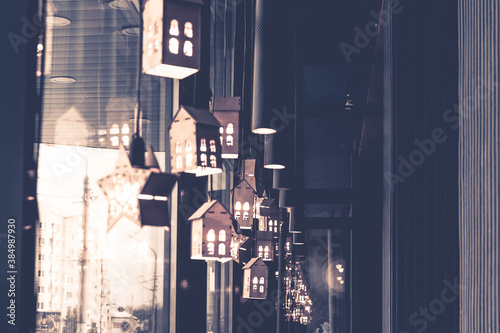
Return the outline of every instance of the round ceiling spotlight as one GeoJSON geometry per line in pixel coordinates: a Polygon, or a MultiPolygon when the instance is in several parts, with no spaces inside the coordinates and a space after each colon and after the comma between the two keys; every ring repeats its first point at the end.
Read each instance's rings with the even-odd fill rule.
{"type": "Polygon", "coordinates": [[[114,0],[110,2],[108,4],[110,8],[122,10],[127,10],[129,9],[129,5],[127,4],[127,0],[114,0]]]}
{"type": "Polygon", "coordinates": [[[130,36],[138,36],[140,31],[140,28],[137,26],[128,26],[130,27],[126,27],[122,28],[121,32],[125,35],[130,36]]]}
{"type": "Polygon", "coordinates": [[[71,22],[71,20],[65,17],[59,16],[54,16],[47,16],[46,19],[46,24],[50,26],[60,27],[69,25],[71,22]]]}
{"type": "Polygon", "coordinates": [[[76,79],[72,77],[66,76],[55,76],[50,78],[50,81],[54,83],[63,84],[70,84],[76,82],[76,79]]]}

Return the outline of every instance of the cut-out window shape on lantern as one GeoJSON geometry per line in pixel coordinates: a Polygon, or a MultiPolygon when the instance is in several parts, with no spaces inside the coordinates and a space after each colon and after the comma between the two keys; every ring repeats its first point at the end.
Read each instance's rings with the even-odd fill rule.
{"type": "Polygon", "coordinates": [[[110,138],[112,146],[118,146],[119,144],[119,138],[118,136],[114,136],[110,138]]]}
{"type": "Polygon", "coordinates": [[[220,230],[219,233],[219,241],[223,242],[226,241],[226,231],[224,230],[220,230]]]}
{"type": "Polygon", "coordinates": [[[210,151],[212,152],[216,152],[216,149],[215,140],[210,140],[210,151]]]}
{"type": "Polygon", "coordinates": [[[129,126],[128,124],[124,124],[122,127],[122,134],[129,134],[129,126]]]}
{"type": "Polygon", "coordinates": [[[235,219],[238,220],[240,219],[241,215],[239,211],[236,211],[234,217],[235,215],[235,219]]]}
{"type": "Polygon", "coordinates": [[[214,255],[215,253],[215,247],[214,243],[209,242],[207,245],[207,250],[209,255],[214,255]]]}
{"type": "Polygon", "coordinates": [[[186,22],[184,26],[184,35],[189,38],[193,38],[193,26],[191,22],[186,22]]]}
{"type": "Polygon", "coordinates": [[[249,218],[249,212],[244,212],[243,215],[243,220],[248,220],[249,218]]]}
{"type": "Polygon", "coordinates": [[[123,136],[122,138],[122,142],[124,146],[129,146],[129,137],[127,136],[123,136]]]}
{"type": "Polygon", "coordinates": [[[191,167],[192,165],[192,163],[193,155],[189,153],[186,156],[186,167],[191,167]]]}
{"type": "Polygon", "coordinates": [[[192,150],[191,142],[187,141],[186,142],[185,147],[185,151],[187,152],[191,152],[192,150]]]}
{"type": "Polygon", "coordinates": [[[176,166],[178,169],[182,168],[182,156],[177,156],[176,161],[176,166]]]}
{"type": "Polygon", "coordinates": [[[184,42],[183,51],[184,55],[188,57],[192,57],[193,55],[193,46],[192,42],[188,41],[186,41],[184,42]]]}
{"type": "Polygon", "coordinates": [[[207,241],[211,242],[215,241],[215,234],[214,229],[210,229],[207,234],[207,241]]]}
{"type": "Polygon", "coordinates": [[[174,20],[171,20],[170,25],[169,34],[173,36],[178,36],[179,34],[179,24],[177,20],[176,19],[172,19],[174,20]]]}
{"type": "Polygon", "coordinates": [[[264,280],[265,282],[264,277],[261,277],[259,281],[259,284],[264,284],[264,280]]]}
{"type": "Polygon", "coordinates": [[[205,152],[207,151],[206,139],[202,138],[204,139],[201,139],[200,144],[200,151],[205,152]]]}
{"type": "Polygon", "coordinates": [[[154,32],[153,25],[148,25],[147,30],[147,39],[152,39],[154,35],[154,32]]]}
{"type": "Polygon", "coordinates": [[[238,146],[239,122],[239,111],[241,108],[241,101],[240,97],[221,97],[220,96],[212,98],[212,106],[214,111],[214,115],[220,122],[222,126],[220,130],[220,137],[222,149],[222,158],[231,159],[237,159],[239,150],[238,146]]]}
{"type": "Polygon", "coordinates": [[[201,165],[203,167],[207,167],[207,156],[206,154],[202,154],[200,155],[201,165]]]}
{"type": "Polygon", "coordinates": [[[217,166],[217,160],[215,156],[214,155],[210,155],[210,163],[212,168],[216,168],[217,166]]]}
{"type": "Polygon", "coordinates": [[[161,44],[159,40],[157,38],[154,42],[154,52],[159,52],[160,50],[161,44]]]}
{"type": "Polygon", "coordinates": [[[258,255],[261,259],[263,256],[263,247],[262,245],[258,247],[258,255]]]}
{"type": "Polygon", "coordinates": [[[218,251],[218,255],[225,255],[226,253],[226,248],[224,243],[220,243],[219,246],[218,251]]]}
{"type": "Polygon", "coordinates": [[[259,293],[264,293],[264,287],[265,286],[261,285],[259,287],[259,293]]]}
{"type": "MultiPolygon", "coordinates": [[[[173,54],[178,54],[179,50],[179,41],[175,38],[170,38],[169,41],[169,52],[173,54]]],[[[153,46],[151,44],[151,50],[153,46]]]]}
{"type": "Polygon", "coordinates": [[[229,134],[233,134],[234,132],[234,127],[232,123],[229,123],[226,128],[226,133],[229,134]]]}
{"type": "Polygon", "coordinates": [[[269,246],[266,245],[264,248],[264,259],[269,259],[269,246]]]}
{"type": "Polygon", "coordinates": [[[233,146],[234,140],[233,141],[233,137],[232,135],[228,135],[226,138],[226,145],[229,146],[233,146]]]}
{"type": "Polygon", "coordinates": [[[176,142],[176,147],[175,152],[178,153],[182,153],[182,147],[181,142],[176,142]]]}
{"type": "Polygon", "coordinates": [[[249,211],[250,207],[250,206],[249,202],[245,202],[243,206],[243,210],[245,211],[249,211]]]}
{"type": "Polygon", "coordinates": [[[237,201],[235,205],[235,210],[241,210],[241,208],[242,206],[240,201],[237,201]]]}
{"type": "MultiPolygon", "coordinates": [[[[153,43],[151,42],[150,41],[147,45],[147,54],[149,57],[153,55],[154,49],[153,43]]],[[[169,45],[170,47],[170,44],[169,45]]]]}
{"type": "Polygon", "coordinates": [[[119,132],[119,128],[118,124],[113,124],[110,130],[110,134],[119,134],[120,130],[119,132]]]}
{"type": "Polygon", "coordinates": [[[257,284],[253,284],[253,287],[252,288],[254,292],[257,291],[258,287],[257,284]]]}

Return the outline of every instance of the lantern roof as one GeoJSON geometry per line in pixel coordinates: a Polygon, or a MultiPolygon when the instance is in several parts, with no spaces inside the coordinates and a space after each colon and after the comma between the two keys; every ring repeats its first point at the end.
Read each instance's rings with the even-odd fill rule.
{"type": "Polygon", "coordinates": [[[219,201],[215,200],[211,200],[211,201],[204,203],[195,213],[190,216],[188,220],[190,221],[193,220],[203,218],[206,213],[216,204],[219,204],[224,210],[230,214],[227,210],[219,201]]]}
{"type": "Polygon", "coordinates": [[[255,257],[257,258],[253,258],[242,268],[244,269],[248,269],[252,267],[253,266],[258,263],[262,266],[265,266],[267,270],[268,269],[267,265],[264,262],[260,257],[255,257]]]}
{"type": "Polygon", "coordinates": [[[172,125],[181,111],[181,110],[185,110],[193,119],[196,124],[200,124],[212,126],[216,126],[218,129],[221,125],[220,123],[215,117],[212,113],[207,110],[201,109],[185,106],[181,106],[180,108],[173,118],[168,128],[170,129],[172,125]]]}
{"type": "Polygon", "coordinates": [[[244,178],[232,189],[233,192],[235,188],[240,187],[240,185],[244,182],[250,187],[255,194],[257,194],[257,193],[253,186],[244,178]]]}

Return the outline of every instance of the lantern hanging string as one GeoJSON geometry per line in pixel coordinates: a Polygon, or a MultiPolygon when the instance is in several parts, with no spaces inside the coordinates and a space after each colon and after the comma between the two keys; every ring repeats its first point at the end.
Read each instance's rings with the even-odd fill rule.
{"type": "Polygon", "coordinates": [[[139,31],[138,54],[138,62],[136,83],[137,91],[137,108],[134,115],[135,121],[135,133],[138,137],[142,134],[140,132],[141,104],[141,87],[143,55],[143,27],[144,23],[143,20],[144,0],[138,0],[139,7],[138,12],[139,10],[139,31]]]}

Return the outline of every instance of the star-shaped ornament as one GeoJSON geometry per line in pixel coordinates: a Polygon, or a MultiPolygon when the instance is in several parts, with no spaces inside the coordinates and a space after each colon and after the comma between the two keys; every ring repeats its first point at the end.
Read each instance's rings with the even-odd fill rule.
{"type": "Polygon", "coordinates": [[[113,173],[101,179],[97,182],[104,193],[108,200],[108,232],[117,223],[123,219],[130,221],[141,227],[139,201],[138,196],[142,191],[152,171],[147,169],[133,167],[131,163],[128,155],[122,144],[119,148],[118,158],[113,173]]]}

